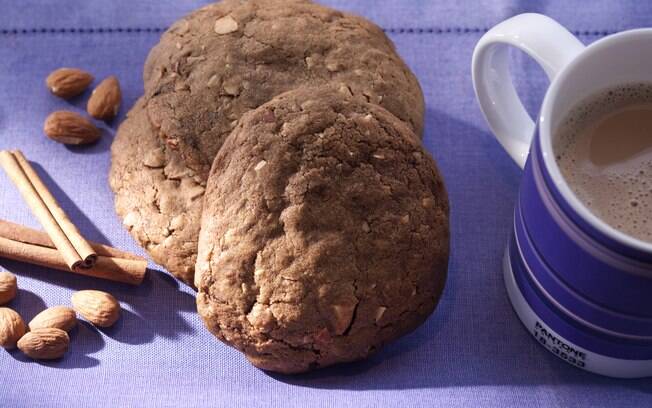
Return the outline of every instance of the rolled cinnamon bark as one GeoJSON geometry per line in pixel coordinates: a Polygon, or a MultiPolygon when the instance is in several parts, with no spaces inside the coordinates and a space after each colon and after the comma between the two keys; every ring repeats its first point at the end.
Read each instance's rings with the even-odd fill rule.
{"type": "MultiPolygon", "coordinates": [[[[45,232],[37,230],[2,219],[0,219],[0,237],[6,238],[15,241],[52,248],[56,248],[49,237],[45,232]]],[[[92,241],[88,241],[97,254],[101,256],[118,258],[135,260],[147,262],[143,257],[106,245],[92,241]]]]}
{"type": "Polygon", "coordinates": [[[30,263],[46,267],[88,276],[135,285],[141,284],[144,278],[146,272],[147,262],[144,260],[116,258],[99,255],[95,265],[89,268],[79,268],[71,270],[57,249],[13,240],[4,237],[0,237],[0,257],[6,258],[22,262],[30,263]]]}
{"type": "Polygon", "coordinates": [[[12,152],[17,162],[47,208],[79,256],[83,261],[83,267],[89,267],[93,265],[97,259],[97,255],[92,247],[82,235],[77,228],[71,221],[26,158],[20,150],[16,150],[12,152]]]}
{"type": "Polygon", "coordinates": [[[0,151],[0,164],[6,172],[21,194],[33,213],[42,225],[62,257],[69,269],[73,270],[83,264],[83,260],[67,237],[27,176],[12,153],[8,151],[0,151]]]}

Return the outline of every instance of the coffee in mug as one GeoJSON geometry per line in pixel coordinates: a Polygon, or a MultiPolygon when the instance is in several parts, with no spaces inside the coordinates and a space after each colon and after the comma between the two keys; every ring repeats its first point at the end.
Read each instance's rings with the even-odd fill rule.
{"type": "Polygon", "coordinates": [[[585,99],[570,111],[555,132],[553,146],[557,162],[564,178],[576,196],[599,218],[614,228],[637,239],[652,243],[652,83],[633,83],[610,88],[585,99]]]}

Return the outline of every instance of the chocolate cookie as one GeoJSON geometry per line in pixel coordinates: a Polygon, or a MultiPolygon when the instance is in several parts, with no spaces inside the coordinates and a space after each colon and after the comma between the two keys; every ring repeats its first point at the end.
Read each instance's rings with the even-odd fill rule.
{"type": "Polygon", "coordinates": [[[115,209],[132,235],[148,252],[156,262],[162,265],[174,275],[189,285],[193,285],[194,265],[196,257],[202,198],[206,184],[191,170],[184,166],[177,153],[164,145],[154,132],[147,118],[142,97],[135,105],[119,128],[112,146],[112,163],[109,180],[111,187],[115,193],[115,209]]]}
{"type": "Polygon", "coordinates": [[[201,227],[195,281],[198,291],[197,303],[199,312],[210,331],[220,339],[244,352],[254,366],[283,373],[296,373],[341,362],[364,358],[386,343],[416,328],[434,310],[445,284],[449,249],[448,204],[445,187],[433,160],[407,125],[379,106],[350,98],[350,94],[329,88],[301,89],[284,94],[244,115],[214,161],[207,184],[201,227]]]}
{"type": "Polygon", "coordinates": [[[423,96],[417,80],[397,54],[392,43],[377,26],[360,17],[344,13],[303,0],[225,0],[202,8],[176,23],[163,35],[159,44],[152,49],[146,63],[144,77],[149,117],[167,143],[179,151],[187,164],[200,173],[207,174],[214,157],[242,114],[265,103],[280,93],[307,85],[313,86],[341,81],[357,98],[381,105],[408,124],[419,136],[422,130],[424,107],[423,96]]]}

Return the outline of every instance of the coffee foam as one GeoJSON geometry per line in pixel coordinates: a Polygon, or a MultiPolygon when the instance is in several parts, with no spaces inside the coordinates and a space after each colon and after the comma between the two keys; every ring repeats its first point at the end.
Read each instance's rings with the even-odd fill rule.
{"type": "Polygon", "coordinates": [[[556,131],[553,146],[556,159],[562,174],[578,199],[594,214],[613,227],[635,238],[652,243],[652,83],[637,83],[606,90],[584,100],[566,116],[556,131]],[[639,136],[635,139],[628,136],[635,133],[639,136]],[[617,129],[608,128],[609,124],[617,129]]]}

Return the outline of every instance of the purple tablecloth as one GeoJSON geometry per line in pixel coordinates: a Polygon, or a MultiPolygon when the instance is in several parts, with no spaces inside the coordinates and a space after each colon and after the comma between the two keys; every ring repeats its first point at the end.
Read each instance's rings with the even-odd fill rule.
{"type": "MultiPolygon", "coordinates": [[[[218,342],[204,328],[195,310],[193,293],[155,265],[142,287],[133,288],[2,260],[0,264],[19,275],[20,294],[11,305],[28,320],[45,307],[68,303],[73,290],[96,288],[112,292],[124,305],[124,316],[115,328],[99,331],[84,323],[72,334],[71,350],[62,361],[43,363],[30,362],[18,352],[0,352],[0,407],[119,406],[222,406],[231,407],[254,406],[497,406],[652,406],[652,380],[618,381],[589,374],[568,366],[538,346],[520,324],[510,306],[501,278],[501,259],[508,236],[520,172],[488,132],[475,101],[470,76],[470,60],[475,43],[487,28],[510,16],[527,11],[543,12],[562,22],[587,43],[614,31],[652,25],[652,3],[641,1],[523,1],[323,0],[326,4],[362,14],[384,27],[420,80],[427,102],[425,143],[439,163],[449,189],[452,212],[452,252],[448,285],[438,310],[419,330],[389,346],[368,361],[297,376],[272,375],[251,367],[238,352],[218,342]]],[[[115,73],[122,83],[124,95],[123,115],[142,91],[142,64],[164,28],[203,1],[0,0],[0,148],[20,148],[35,163],[53,192],[87,237],[141,253],[114,213],[112,195],[107,184],[109,149],[116,125],[108,126],[101,142],[89,148],[67,148],[45,139],[41,129],[44,118],[53,110],[65,108],[83,110],[85,97],[67,103],[48,94],[43,80],[54,67],[79,65],[101,78],[115,73]]],[[[512,61],[519,88],[530,110],[535,112],[547,84],[541,70],[520,54],[512,61]]],[[[0,217],[37,227],[37,223],[5,175],[0,175],[0,217]]]]}

